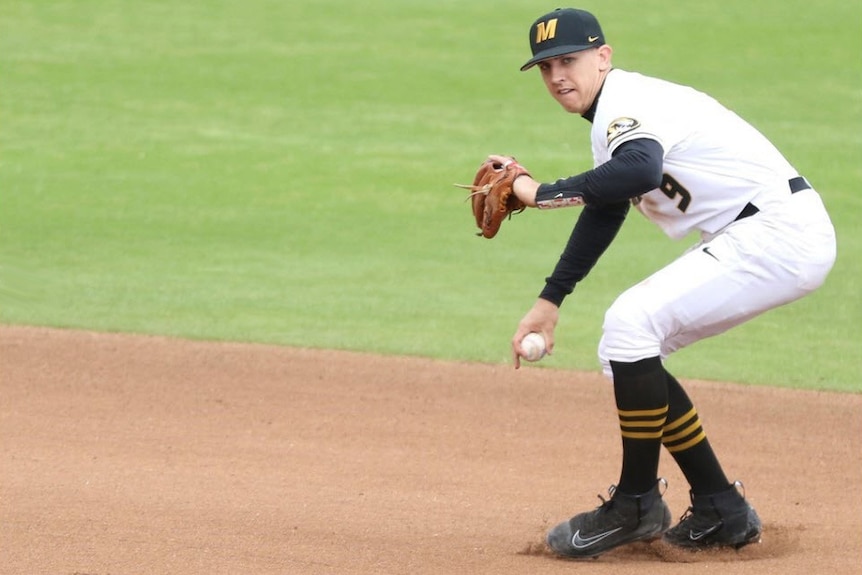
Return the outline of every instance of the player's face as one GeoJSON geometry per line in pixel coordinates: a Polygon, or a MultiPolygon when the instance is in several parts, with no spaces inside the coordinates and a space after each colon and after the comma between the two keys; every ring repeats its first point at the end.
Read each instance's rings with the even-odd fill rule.
{"type": "Polygon", "coordinates": [[[568,54],[542,61],[538,65],[543,79],[550,94],[567,112],[583,114],[590,108],[610,67],[611,48],[606,45],[601,47],[568,54]]]}

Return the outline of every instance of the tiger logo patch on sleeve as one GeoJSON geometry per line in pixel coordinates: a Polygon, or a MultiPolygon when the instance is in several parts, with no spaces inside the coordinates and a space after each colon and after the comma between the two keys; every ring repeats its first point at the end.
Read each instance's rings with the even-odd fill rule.
{"type": "Polygon", "coordinates": [[[608,127],[607,132],[607,141],[608,145],[620,136],[640,127],[640,122],[633,118],[621,117],[612,121],[608,127]]]}

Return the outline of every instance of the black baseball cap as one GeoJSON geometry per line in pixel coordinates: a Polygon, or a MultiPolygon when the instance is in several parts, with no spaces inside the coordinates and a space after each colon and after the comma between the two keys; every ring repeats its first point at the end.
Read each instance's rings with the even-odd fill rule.
{"type": "Polygon", "coordinates": [[[536,20],[531,26],[529,39],[533,57],[521,67],[521,71],[525,71],[541,61],[551,58],[600,46],[605,44],[604,35],[597,19],[589,12],[582,10],[570,8],[562,9],[558,8],[536,20]]]}

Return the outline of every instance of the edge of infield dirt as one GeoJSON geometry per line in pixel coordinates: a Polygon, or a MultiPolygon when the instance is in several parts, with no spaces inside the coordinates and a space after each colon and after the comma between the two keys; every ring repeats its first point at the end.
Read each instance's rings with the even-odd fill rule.
{"type": "MultiPolygon", "coordinates": [[[[699,381],[684,381],[729,475],[742,480],[764,523],[763,542],[740,550],[690,554],[657,542],[631,545],[590,561],[564,561],[551,556],[543,545],[544,532],[557,522],[595,505],[618,476],[619,441],[610,388],[599,374],[370,355],[359,353],[0,325],[0,453],[0,538],[5,572],[105,575],[127,573],[348,573],[603,573],[614,575],[661,563],[661,573],[690,573],[692,561],[723,573],[794,574],[858,572],[862,555],[862,500],[855,491],[862,482],[862,395],[747,386],[699,381]]],[[[670,484],[665,498],[677,517],[688,504],[685,481],[666,456],[660,471],[670,484]]]]}

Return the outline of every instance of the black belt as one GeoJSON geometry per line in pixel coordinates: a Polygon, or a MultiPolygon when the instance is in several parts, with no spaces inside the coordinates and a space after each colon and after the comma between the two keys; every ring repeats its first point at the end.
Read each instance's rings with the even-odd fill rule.
{"type": "MultiPolygon", "coordinates": [[[[811,186],[807,180],[801,176],[792,178],[788,182],[790,191],[792,195],[803,190],[811,189],[811,186]]],[[[734,221],[737,221],[753,215],[760,211],[755,205],[749,202],[737,216],[734,221]]]]}

